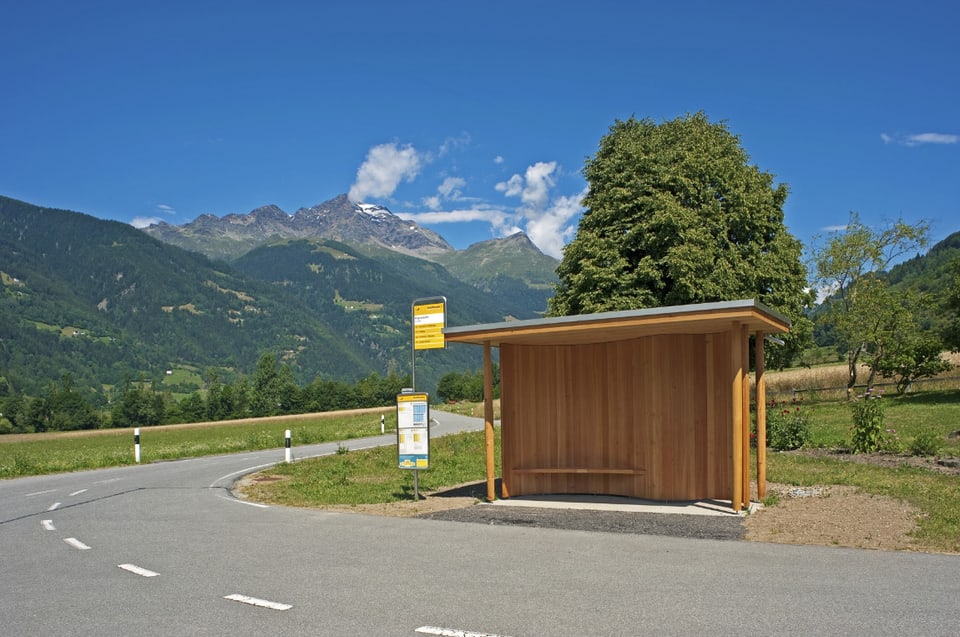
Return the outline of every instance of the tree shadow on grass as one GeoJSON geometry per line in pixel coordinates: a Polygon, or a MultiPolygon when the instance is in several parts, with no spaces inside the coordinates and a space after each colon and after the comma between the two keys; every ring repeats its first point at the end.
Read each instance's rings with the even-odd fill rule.
{"type": "Polygon", "coordinates": [[[896,400],[904,404],[917,405],[931,405],[954,404],[960,402],[960,390],[944,390],[940,391],[927,391],[911,394],[906,394],[896,397],[896,400]]]}

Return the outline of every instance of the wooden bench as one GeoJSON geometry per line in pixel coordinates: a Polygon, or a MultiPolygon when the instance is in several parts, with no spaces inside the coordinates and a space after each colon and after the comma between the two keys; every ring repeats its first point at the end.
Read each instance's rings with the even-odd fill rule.
{"type": "Polygon", "coordinates": [[[624,468],[582,468],[553,467],[549,468],[518,468],[512,469],[512,473],[521,474],[581,474],[586,475],[595,474],[618,475],[644,475],[646,471],[642,469],[624,468]]]}

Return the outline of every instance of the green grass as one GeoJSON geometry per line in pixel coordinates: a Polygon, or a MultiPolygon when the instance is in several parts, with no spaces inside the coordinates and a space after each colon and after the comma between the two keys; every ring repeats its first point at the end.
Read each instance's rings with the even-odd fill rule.
{"type": "MultiPolygon", "coordinates": [[[[244,489],[247,495],[258,500],[291,506],[305,507],[386,503],[413,499],[413,471],[399,469],[396,446],[388,446],[343,453],[275,466],[261,473],[262,482],[244,489]]],[[[450,435],[430,440],[430,469],[418,471],[419,491],[428,492],[485,479],[485,439],[483,431],[450,435]]],[[[499,429],[496,429],[497,470],[499,474],[499,429]]]]}
{"type": "MultiPolygon", "coordinates": [[[[141,428],[141,462],[146,463],[156,461],[284,447],[284,431],[290,428],[292,445],[296,446],[380,435],[380,413],[367,413],[344,416],[319,416],[301,420],[263,419],[196,426],[148,427],[141,428]]],[[[0,436],[0,479],[135,464],[132,429],[79,432],[0,436]]],[[[389,431],[396,427],[396,414],[387,409],[385,425],[389,431]]]]}
{"type": "MultiPolygon", "coordinates": [[[[907,450],[914,438],[924,432],[933,431],[941,436],[943,447],[942,453],[948,455],[960,455],[960,438],[947,439],[949,433],[960,430],[960,390],[945,390],[924,392],[900,396],[889,394],[884,397],[887,428],[891,430],[888,435],[892,442],[907,450]]],[[[798,406],[809,416],[812,439],[807,446],[828,448],[847,447],[851,439],[852,415],[850,405],[846,400],[814,401],[806,400],[797,402],[787,401],[785,407],[791,409],[798,406]]]]}

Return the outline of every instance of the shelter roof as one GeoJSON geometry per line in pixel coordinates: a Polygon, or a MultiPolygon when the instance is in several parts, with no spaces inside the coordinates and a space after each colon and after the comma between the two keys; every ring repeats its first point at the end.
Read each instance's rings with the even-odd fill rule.
{"type": "Polygon", "coordinates": [[[788,318],[755,300],[738,300],[724,302],[671,306],[634,310],[516,321],[458,327],[447,327],[444,331],[446,341],[498,346],[504,343],[536,345],[571,345],[610,342],[663,334],[706,334],[729,331],[735,323],[747,326],[750,331],[762,331],[769,334],[789,331],[791,324],[788,318]]]}

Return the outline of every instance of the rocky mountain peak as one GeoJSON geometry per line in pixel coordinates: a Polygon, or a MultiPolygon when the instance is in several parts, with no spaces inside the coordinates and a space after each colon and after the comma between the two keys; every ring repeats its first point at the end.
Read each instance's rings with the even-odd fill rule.
{"type": "Polygon", "coordinates": [[[270,237],[330,239],[358,245],[375,245],[422,258],[428,259],[454,250],[439,234],[410,221],[402,220],[383,206],[351,201],[345,193],[327,201],[308,208],[301,208],[291,216],[275,205],[262,206],[246,214],[230,214],[221,218],[211,215],[202,215],[193,222],[180,226],[172,226],[146,231],[165,241],[193,249],[199,249],[211,256],[222,258],[230,253],[234,259],[270,237]],[[217,242],[208,252],[201,248],[205,240],[217,242]]]}

